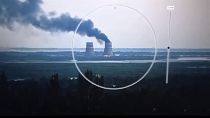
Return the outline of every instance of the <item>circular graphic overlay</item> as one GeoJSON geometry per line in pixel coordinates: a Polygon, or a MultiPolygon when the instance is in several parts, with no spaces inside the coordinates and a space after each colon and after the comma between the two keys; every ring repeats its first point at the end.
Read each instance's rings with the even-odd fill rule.
{"type": "Polygon", "coordinates": [[[78,71],[84,78],[86,80],[93,85],[102,89],[111,90],[120,90],[128,88],[133,86],[145,78],[148,74],[152,68],[155,62],[157,54],[157,38],[156,33],[153,26],[152,25],[152,24],[148,18],[142,13],[136,9],[125,5],[119,4],[107,4],[109,5],[104,5],[99,7],[95,9],[90,12],[84,17],[82,19],[79,23],[77,27],[74,32],[73,36],[72,45],[72,55],[73,61],[75,65],[75,66],[78,71]],[[132,83],[121,87],[108,87],[102,86],[93,82],[88,78],[83,73],[79,67],[75,58],[74,50],[75,44],[75,37],[78,31],[78,30],[83,22],[84,22],[84,19],[87,18],[87,17],[100,9],[104,8],[105,7],[111,7],[115,9],[117,9],[117,7],[121,7],[131,10],[136,13],[145,20],[151,31],[153,36],[152,35],[154,42],[154,54],[152,58],[151,63],[145,73],[138,79],[132,83]]]}

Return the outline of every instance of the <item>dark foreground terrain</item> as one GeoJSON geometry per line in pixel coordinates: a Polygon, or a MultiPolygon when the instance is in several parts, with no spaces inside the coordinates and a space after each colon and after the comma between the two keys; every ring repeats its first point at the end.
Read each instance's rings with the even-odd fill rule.
{"type": "MultiPolygon", "coordinates": [[[[2,72],[0,76],[0,115],[90,115],[88,114],[97,115],[210,115],[210,92],[209,94],[210,86],[210,75],[206,74],[199,75],[197,74],[175,74],[170,76],[171,84],[167,85],[164,84],[164,77],[160,76],[152,77],[149,79],[145,79],[137,85],[128,89],[117,91],[108,91],[97,88],[91,85],[84,80],[81,75],[78,75],[78,79],[72,80],[59,78],[59,74],[55,74],[48,78],[20,80],[8,80],[6,73],[2,72]],[[78,83],[73,85],[72,82],[78,83]]],[[[104,80],[103,76],[95,76],[91,71],[87,70],[84,74],[97,84],[104,85],[104,80]]]]}

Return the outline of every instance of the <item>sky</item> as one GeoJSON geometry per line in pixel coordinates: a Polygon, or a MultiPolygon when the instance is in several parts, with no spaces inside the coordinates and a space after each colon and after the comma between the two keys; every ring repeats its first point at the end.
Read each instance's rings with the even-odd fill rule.
{"type": "MultiPolygon", "coordinates": [[[[151,23],[157,35],[157,48],[164,48],[168,47],[169,39],[168,41],[169,11],[165,10],[168,4],[174,5],[175,9],[172,13],[171,48],[210,48],[210,0],[44,0],[40,7],[46,13],[52,14],[55,17],[65,13],[77,18],[87,20],[91,20],[94,25],[94,28],[98,29],[107,36],[112,43],[114,48],[152,48],[155,44],[155,40],[152,31],[150,27],[142,15],[143,14],[151,23]],[[116,5],[112,6],[103,6],[108,4],[120,4],[131,7],[129,8],[120,6],[116,5]],[[101,7],[88,15],[88,13],[98,7],[101,7]],[[141,14],[136,12],[135,10],[139,11],[141,14]],[[134,10],[130,8],[134,8],[134,10]]],[[[85,47],[86,42],[94,42],[94,47],[100,48],[104,47],[104,41],[98,40],[94,37],[89,37],[85,35],[76,34],[73,39],[74,31],[66,32],[59,31],[57,32],[53,32],[45,31],[43,27],[34,25],[27,25],[16,22],[12,25],[12,29],[2,26],[0,28],[0,47],[5,48],[18,48],[22,47],[31,48],[71,48],[72,39],[75,40],[75,47],[79,48],[81,47],[85,47]]],[[[23,2],[28,0],[20,0],[23,2]]]]}

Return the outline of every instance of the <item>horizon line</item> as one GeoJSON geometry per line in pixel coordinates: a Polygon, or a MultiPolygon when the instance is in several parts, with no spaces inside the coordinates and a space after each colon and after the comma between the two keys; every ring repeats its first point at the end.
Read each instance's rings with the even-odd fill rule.
{"type": "MultiPolygon", "coordinates": [[[[62,48],[58,47],[59,48],[53,47],[52,48],[46,47],[0,47],[0,49],[73,49],[71,48],[65,48],[67,47],[62,48]]],[[[122,47],[118,48],[112,48],[115,49],[155,49],[153,48],[144,48],[146,47],[142,48],[138,47],[140,48],[133,47],[135,48],[130,47],[126,48],[127,47],[122,47]]],[[[210,47],[208,48],[170,48],[173,49],[210,49],[210,47]]],[[[163,48],[163,47],[159,48],[156,49],[167,49],[168,47],[163,48]]],[[[77,49],[85,49],[85,47],[83,48],[74,48],[77,49]]],[[[103,48],[93,48],[96,49],[105,49],[103,48]]]]}

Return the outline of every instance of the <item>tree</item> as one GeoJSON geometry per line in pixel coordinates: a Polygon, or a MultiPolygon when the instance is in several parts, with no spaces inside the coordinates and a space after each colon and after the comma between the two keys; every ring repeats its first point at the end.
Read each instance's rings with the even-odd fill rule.
{"type": "Polygon", "coordinates": [[[10,99],[8,95],[9,95],[8,89],[8,85],[7,78],[5,72],[2,72],[0,76],[0,114],[5,114],[5,112],[6,112],[8,108],[8,104],[9,100],[10,99]]]}
{"type": "Polygon", "coordinates": [[[53,74],[50,80],[50,94],[54,97],[59,96],[60,85],[59,84],[59,79],[58,74],[55,74],[54,76],[53,74]]]}
{"type": "MultiPolygon", "coordinates": [[[[89,111],[87,112],[93,111],[97,107],[99,102],[100,102],[100,99],[103,95],[103,89],[96,87],[85,80],[85,79],[80,73],[79,76],[79,91],[82,97],[81,96],[83,103],[82,102],[83,106],[83,109],[85,105],[87,108],[85,109],[89,111]]],[[[91,81],[98,85],[99,85],[103,86],[104,84],[104,77],[98,74],[94,75],[92,71],[88,70],[84,72],[85,77],[86,77],[91,81]]]]}
{"type": "Polygon", "coordinates": [[[7,76],[6,76],[5,72],[2,72],[0,76],[0,92],[1,94],[5,94],[7,92],[8,88],[7,76]]]}

